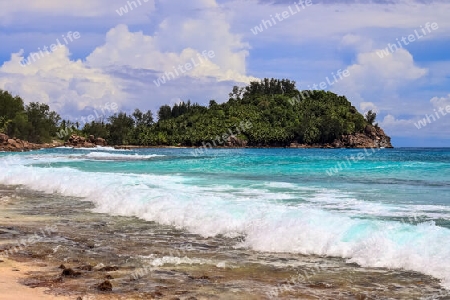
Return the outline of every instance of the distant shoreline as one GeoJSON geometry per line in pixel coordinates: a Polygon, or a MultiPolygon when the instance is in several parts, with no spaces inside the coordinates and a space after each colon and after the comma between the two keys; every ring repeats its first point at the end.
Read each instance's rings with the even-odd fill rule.
{"type": "MultiPolygon", "coordinates": [[[[248,146],[243,147],[224,147],[204,148],[204,150],[221,149],[353,149],[376,148],[388,148],[392,149],[395,147],[335,147],[328,145],[307,145],[294,147],[286,146],[248,146]]],[[[167,149],[193,149],[202,148],[204,147],[192,146],[169,146],[165,145],[151,146],[122,145],[118,146],[119,145],[109,146],[115,149],[131,150],[136,149],[156,149],[160,148],[167,149]]],[[[77,148],[76,146],[71,148],[77,148]]]]}
{"type": "Polygon", "coordinates": [[[195,146],[175,146],[159,145],[155,146],[127,145],[117,145],[97,146],[93,147],[77,146],[65,146],[62,144],[53,145],[45,144],[35,144],[36,147],[29,149],[13,149],[15,150],[0,149],[0,152],[10,153],[17,152],[25,152],[46,149],[53,149],[63,147],[75,149],[85,148],[86,149],[95,149],[98,147],[110,147],[119,150],[151,149],[201,149],[205,150],[222,149],[362,149],[369,148],[392,149],[395,147],[335,147],[328,145],[304,145],[292,147],[293,146],[257,146],[231,147],[222,147],[206,148],[195,146]]]}

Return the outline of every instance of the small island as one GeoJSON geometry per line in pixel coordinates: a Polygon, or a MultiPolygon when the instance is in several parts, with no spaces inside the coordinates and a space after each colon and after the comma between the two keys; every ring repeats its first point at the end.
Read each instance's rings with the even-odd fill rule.
{"type": "Polygon", "coordinates": [[[199,149],[222,147],[280,147],[303,148],[392,148],[389,136],[375,123],[376,113],[369,111],[364,116],[343,96],[325,91],[297,90],[294,81],[287,79],[265,79],[253,82],[245,87],[233,87],[227,102],[219,104],[214,100],[210,100],[208,107],[189,101],[181,102],[172,106],[162,105],[157,112],[157,121],[154,121],[153,114],[150,110],[144,113],[137,109],[132,113],[119,112],[110,116],[105,120],[96,120],[82,125],[71,120],[64,120],[46,104],[31,102],[27,106],[19,96],[12,96],[9,92],[0,90],[0,151],[20,151],[59,146],[88,147],[111,145],[124,148],[141,147],[195,147],[199,149]]]}

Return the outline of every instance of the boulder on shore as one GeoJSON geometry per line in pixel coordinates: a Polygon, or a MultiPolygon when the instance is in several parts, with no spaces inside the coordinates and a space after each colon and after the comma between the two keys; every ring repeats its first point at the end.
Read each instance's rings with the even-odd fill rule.
{"type": "Polygon", "coordinates": [[[64,146],[70,147],[81,148],[79,147],[88,148],[93,148],[97,146],[106,146],[107,144],[106,140],[102,138],[98,137],[96,138],[92,135],[90,135],[87,139],[83,137],[73,134],[69,137],[69,138],[67,142],[64,143],[64,146]]]}
{"type": "Polygon", "coordinates": [[[43,148],[50,148],[55,147],[62,146],[62,143],[55,141],[51,143],[41,144],[30,143],[19,139],[11,138],[7,135],[3,133],[0,133],[0,151],[15,152],[20,152],[33,150],[37,150],[43,148]]]}

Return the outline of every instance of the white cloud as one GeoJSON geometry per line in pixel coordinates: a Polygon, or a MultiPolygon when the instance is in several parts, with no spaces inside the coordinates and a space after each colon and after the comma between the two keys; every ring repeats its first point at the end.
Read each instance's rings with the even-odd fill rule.
{"type": "Polygon", "coordinates": [[[49,104],[51,108],[58,111],[81,110],[87,106],[100,105],[117,98],[125,96],[119,89],[117,81],[101,70],[92,68],[87,68],[80,60],[71,62],[68,47],[63,47],[48,55],[46,55],[27,66],[23,66],[19,63],[23,58],[21,53],[17,53],[13,54],[10,61],[4,63],[0,68],[0,88],[6,90],[19,94],[26,102],[37,101],[49,104]]]}
{"type": "MultiPolygon", "coordinates": [[[[249,45],[241,41],[241,36],[230,32],[227,16],[220,12],[214,0],[197,0],[177,5],[174,14],[170,14],[162,19],[156,32],[152,35],[145,34],[141,31],[131,32],[126,25],[118,25],[108,31],[104,43],[98,46],[83,60],[72,60],[68,48],[59,49],[49,55],[44,56],[26,67],[20,65],[24,52],[15,53],[0,68],[0,87],[20,95],[26,102],[37,101],[48,103],[52,108],[63,114],[75,115],[87,107],[101,106],[108,102],[115,102],[119,104],[120,109],[132,109],[136,107],[163,105],[174,99],[185,99],[189,97],[194,101],[205,102],[212,98],[222,102],[233,85],[257,79],[246,74],[246,61],[249,45]],[[198,66],[158,88],[152,81],[167,72],[174,72],[174,68],[195,61],[198,66]],[[179,7],[193,10],[196,15],[184,14],[182,10],[177,14],[179,7]]],[[[165,1],[159,9],[173,9],[165,1]]],[[[61,5],[56,5],[52,10],[57,11],[61,5]]]]}
{"type": "Polygon", "coordinates": [[[390,102],[398,97],[396,95],[398,89],[410,84],[426,75],[428,70],[415,65],[412,55],[404,49],[401,49],[381,59],[376,53],[376,50],[371,52],[361,53],[357,55],[356,62],[347,68],[350,72],[350,76],[341,80],[335,89],[337,92],[344,93],[351,99],[360,105],[365,102],[376,103],[378,110],[389,110],[390,102]]]}
{"type": "Polygon", "coordinates": [[[384,58],[380,58],[375,51],[367,53],[362,53],[358,55],[356,63],[348,68],[352,77],[353,82],[366,83],[364,87],[360,86],[361,89],[370,88],[384,88],[393,89],[397,88],[401,85],[420,78],[427,74],[427,70],[416,66],[412,56],[407,50],[399,49],[399,50],[384,58]]]}
{"type": "Polygon", "coordinates": [[[359,36],[361,35],[349,34],[345,34],[342,38],[340,42],[340,46],[343,48],[349,47],[354,49],[359,52],[369,52],[374,49],[373,48],[373,40],[367,37],[359,36]]]}
{"type": "MultiPolygon", "coordinates": [[[[9,17],[11,21],[15,21],[15,17],[19,18],[23,14],[30,14],[35,17],[44,16],[64,16],[91,17],[104,16],[108,15],[112,16],[116,14],[115,10],[120,7],[128,5],[127,0],[110,0],[106,1],[102,0],[83,0],[71,1],[49,0],[22,0],[20,1],[4,1],[0,2],[0,17],[9,17]],[[15,16],[11,19],[11,15],[15,16]]],[[[154,10],[155,6],[154,0],[140,0],[142,5],[135,8],[133,7],[135,11],[130,10],[129,14],[132,12],[136,15],[145,10],[154,10]]]]}
{"type": "Polygon", "coordinates": [[[450,94],[448,94],[447,97],[433,97],[430,101],[430,102],[433,106],[433,107],[437,109],[441,108],[445,108],[448,106],[450,106],[450,94]]]}
{"type": "Polygon", "coordinates": [[[199,77],[211,76],[219,80],[232,80],[242,82],[247,82],[256,78],[246,76],[246,60],[249,54],[249,44],[242,41],[242,35],[231,32],[230,25],[230,17],[228,12],[217,4],[215,0],[191,0],[175,4],[171,1],[159,1],[158,6],[158,24],[151,35],[147,35],[142,32],[132,32],[124,25],[119,25],[109,31],[104,45],[97,48],[87,59],[88,63],[93,66],[124,65],[134,68],[152,69],[161,72],[167,72],[172,70],[174,66],[185,63],[196,57],[198,53],[213,51],[214,57],[191,71],[188,75],[199,77]]]}
{"type": "Polygon", "coordinates": [[[325,38],[332,42],[339,43],[343,36],[348,35],[377,37],[375,45],[379,47],[384,46],[389,42],[395,42],[395,38],[412,33],[414,29],[418,29],[427,22],[435,22],[439,23],[439,29],[421,40],[434,39],[444,36],[448,36],[450,25],[450,20],[447,13],[450,9],[450,3],[431,3],[424,4],[416,3],[412,4],[407,1],[398,2],[387,5],[375,4],[360,4],[356,3],[348,4],[336,3],[327,5],[321,4],[316,4],[267,29],[261,34],[254,36],[250,30],[261,23],[262,19],[269,20],[270,16],[288,9],[293,2],[275,5],[267,4],[260,4],[258,0],[244,1],[236,0],[224,5],[236,12],[236,22],[247,34],[251,41],[257,43],[267,41],[273,42],[289,40],[291,44],[304,44],[314,40],[319,41],[325,38]],[[322,23],[318,20],[327,20],[322,23]]]}
{"type": "Polygon", "coordinates": [[[241,82],[248,82],[257,78],[247,76],[240,72],[245,72],[245,63],[246,51],[240,52],[233,52],[233,45],[222,44],[220,48],[215,48],[195,49],[188,47],[180,51],[164,52],[159,50],[165,46],[161,46],[158,36],[148,36],[140,32],[133,33],[129,31],[126,25],[119,25],[107,32],[105,45],[96,48],[86,59],[88,65],[94,67],[101,68],[105,68],[113,66],[126,66],[135,69],[145,69],[159,71],[161,76],[166,72],[178,73],[182,75],[197,77],[213,77],[220,81],[227,80],[241,82]],[[184,72],[178,70],[179,65],[183,66],[187,63],[198,65],[191,70],[184,72]],[[225,48],[227,53],[223,54],[225,48]]]}
{"type": "Polygon", "coordinates": [[[379,112],[378,108],[377,107],[374,103],[370,102],[361,102],[360,105],[360,109],[364,112],[368,112],[366,111],[372,110],[374,112],[379,112]]]}
{"type": "Polygon", "coordinates": [[[448,106],[450,110],[450,94],[446,97],[434,97],[430,100],[431,106],[421,111],[413,117],[407,119],[403,118],[397,118],[391,114],[386,115],[381,123],[379,125],[392,135],[418,137],[426,138],[431,136],[443,138],[448,138],[450,134],[450,113],[447,113],[446,107],[448,106]]]}

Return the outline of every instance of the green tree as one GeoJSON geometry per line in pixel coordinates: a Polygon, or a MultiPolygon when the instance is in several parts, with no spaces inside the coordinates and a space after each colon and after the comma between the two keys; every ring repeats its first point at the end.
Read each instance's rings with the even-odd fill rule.
{"type": "Polygon", "coordinates": [[[370,110],[365,114],[365,118],[368,124],[369,123],[371,126],[375,122],[377,114],[371,110],[370,110]]]}
{"type": "Polygon", "coordinates": [[[158,119],[159,121],[163,121],[171,118],[172,116],[172,110],[170,106],[168,105],[162,105],[158,111],[158,119]]]}
{"type": "Polygon", "coordinates": [[[126,113],[121,112],[108,118],[109,123],[107,127],[109,132],[109,143],[116,145],[126,145],[130,144],[133,138],[133,131],[135,123],[133,117],[126,114],[126,113]]]}
{"type": "Polygon", "coordinates": [[[32,102],[27,105],[25,109],[27,117],[27,121],[29,125],[28,130],[27,138],[24,138],[31,142],[39,143],[50,142],[56,134],[58,129],[57,125],[61,118],[56,112],[50,110],[49,105],[37,102],[32,102]]]}

